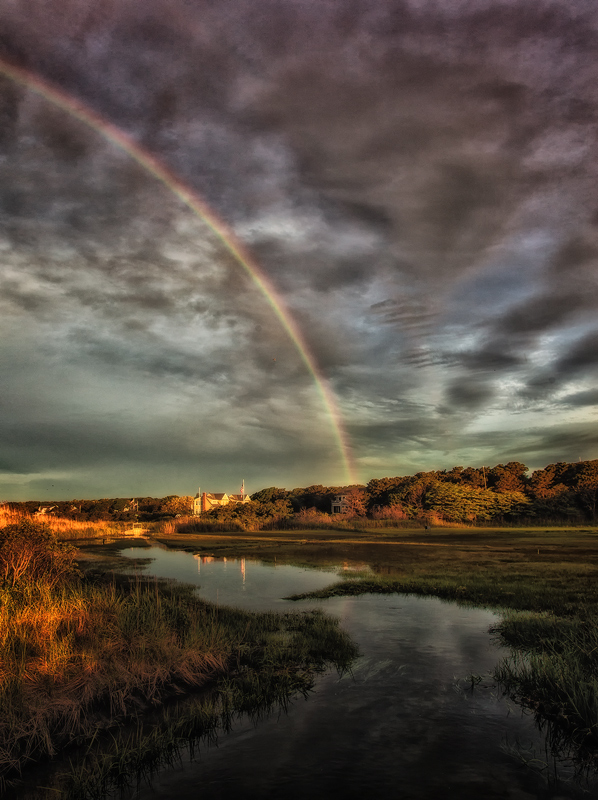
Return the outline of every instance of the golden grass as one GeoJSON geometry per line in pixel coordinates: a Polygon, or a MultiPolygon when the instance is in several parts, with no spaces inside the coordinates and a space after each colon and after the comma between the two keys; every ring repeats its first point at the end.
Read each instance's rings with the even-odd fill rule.
{"type": "Polygon", "coordinates": [[[60,539],[95,538],[103,538],[120,534],[124,532],[127,526],[123,523],[104,521],[79,521],[47,514],[39,515],[30,515],[11,508],[8,504],[0,505],[0,528],[18,523],[24,520],[46,523],[51,531],[60,539]]]}
{"type": "Polygon", "coordinates": [[[111,718],[125,715],[135,706],[159,701],[163,693],[174,686],[200,686],[216,673],[224,670],[231,653],[229,638],[205,605],[198,602],[188,593],[157,593],[154,588],[137,586],[131,593],[109,586],[72,586],[53,591],[44,586],[0,591],[0,702],[3,712],[0,722],[0,774],[22,767],[28,760],[43,754],[50,755],[65,741],[88,734],[94,709],[106,704],[111,718]]]}
{"type": "Polygon", "coordinates": [[[191,587],[144,583],[121,578],[120,584],[80,582],[52,589],[43,584],[0,588],[0,782],[23,772],[29,762],[54,755],[68,744],[87,742],[98,733],[162,702],[166,696],[195,689],[224,676],[266,669],[299,674],[326,660],[319,626],[328,637],[329,652],[349,647],[333,620],[310,620],[304,615],[249,614],[232,609],[215,608],[199,599],[191,587]],[[308,627],[315,629],[307,646],[302,644],[301,634],[308,627]]]}
{"type": "Polygon", "coordinates": [[[24,519],[29,517],[21,512],[12,509],[6,504],[0,505],[0,528],[4,527],[8,525],[17,523],[24,519]]]}

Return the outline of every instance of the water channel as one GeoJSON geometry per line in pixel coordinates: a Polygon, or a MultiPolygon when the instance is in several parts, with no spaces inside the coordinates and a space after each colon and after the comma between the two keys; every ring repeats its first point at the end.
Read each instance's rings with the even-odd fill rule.
{"type": "Polygon", "coordinates": [[[241,796],[246,800],[354,798],[400,798],[404,800],[455,799],[558,800],[583,796],[586,792],[559,767],[561,779],[555,779],[556,767],[531,716],[500,694],[489,675],[498,660],[508,653],[494,644],[488,630],[499,615],[435,599],[400,595],[367,595],[295,602],[281,599],[291,594],[319,589],[336,580],[335,572],[241,559],[222,559],[153,547],[140,549],[136,547],[121,551],[123,556],[151,558],[143,573],[196,584],[201,597],[221,605],[233,605],[249,610],[295,610],[319,607],[337,617],[362,651],[350,674],[340,676],[333,671],[318,678],[314,692],[306,699],[296,699],[286,712],[272,713],[256,725],[248,719],[240,719],[229,733],[220,736],[217,746],[201,747],[198,758],[159,772],[149,786],[142,785],[135,796],[142,800],[163,800],[167,798],[212,800],[241,796]],[[484,677],[474,688],[464,679],[472,674],[484,677]]]}

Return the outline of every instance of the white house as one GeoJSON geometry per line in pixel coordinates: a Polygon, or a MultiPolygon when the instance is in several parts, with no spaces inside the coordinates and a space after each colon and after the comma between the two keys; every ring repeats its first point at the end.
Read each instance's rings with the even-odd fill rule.
{"type": "Polygon", "coordinates": [[[198,492],[193,499],[193,507],[192,511],[193,515],[199,515],[219,506],[225,506],[231,503],[243,503],[251,502],[250,497],[243,492],[240,494],[212,493],[202,492],[198,487],[198,492]]]}
{"type": "Polygon", "coordinates": [[[332,514],[341,514],[348,513],[353,510],[353,506],[350,500],[350,495],[356,495],[365,500],[366,487],[346,487],[333,497],[331,501],[331,510],[332,514]]]}

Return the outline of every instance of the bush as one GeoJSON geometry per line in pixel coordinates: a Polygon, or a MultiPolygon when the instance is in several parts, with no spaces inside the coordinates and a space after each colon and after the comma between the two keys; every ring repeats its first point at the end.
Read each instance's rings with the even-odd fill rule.
{"type": "Polygon", "coordinates": [[[44,585],[51,588],[63,582],[77,573],[73,563],[76,550],[71,546],[58,542],[55,535],[46,524],[24,519],[17,523],[8,525],[0,529],[0,581],[4,586],[13,587],[30,584],[44,585]]]}
{"type": "Polygon", "coordinates": [[[375,508],[371,513],[371,518],[375,520],[405,520],[410,517],[401,505],[395,504],[396,505],[384,506],[375,508]]]}

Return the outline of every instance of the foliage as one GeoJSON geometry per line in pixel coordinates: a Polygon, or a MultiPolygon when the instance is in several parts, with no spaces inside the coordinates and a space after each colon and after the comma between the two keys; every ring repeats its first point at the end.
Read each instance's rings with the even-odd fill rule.
{"type": "Polygon", "coordinates": [[[272,502],[278,500],[285,500],[290,494],[286,489],[282,489],[275,487],[269,487],[259,491],[251,495],[251,501],[262,503],[272,502]]]}
{"type": "Polygon", "coordinates": [[[181,515],[188,515],[192,509],[193,499],[191,496],[180,496],[172,495],[164,498],[160,503],[160,514],[170,514],[174,516],[181,515]]]}
{"type": "Polygon", "coordinates": [[[315,508],[319,512],[326,513],[330,513],[330,504],[333,496],[339,487],[326,487],[322,485],[312,485],[304,488],[296,488],[290,491],[288,497],[291,503],[293,511],[297,513],[303,509],[315,508]]]}
{"type": "Polygon", "coordinates": [[[522,514],[530,504],[529,500],[523,493],[516,491],[504,491],[500,493],[469,486],[437,481],[428,486],[425,499],[424,508],[440,513],[445,519],[457,521],[461,520],[466,521],[486,520],[522,514]]]}
{"type": "Polygon", "coordinates": [[[552,464],[527,476],[528,468],[520,462],[511,462],[490,467],[473,468],[457,466],[448,471],[420,472],[414,475],[373,479],[367,484],[370,511],[379,515],[382,508],[397,507],[410,518],[421,517],[426,510],[433,511],[448,520],[479,521],[527,519],[566,521],[596,518],[598,503],[598,460],[581,462],[552,464]]]}
{"type": "MultiPolygon", "coordinates": [[[[350,493],[351,516],[362,519],[367,515],[373,518],[422,519],[434,514],[438,519],[484,523],[505,521],[572,522],[597,519],[598,509],[598,460],[571,463],[559,462],[528,474],[529,470],[524,464],[514,461],[493,466],[470,467],[456,466],[449,470],[419,472],[414,475],[374,478],[365,486],[326,486],[319,484],[288,490],[273,485],[252,494],[252,509],[231,504],[226,511],[215,509],[202,517],[202,525],[230,526],[237,530],[255,530],[279,523],[285,527],[290,516],[312,508],[321,514],[330,514],[333,496],[350,493]],[[365,496],[352,491],[365,488],[365,496]]],[[[50,520],[56,518],[77,522],[166,520],[189,514],[192,497],[170,495],[163,498],[148,497],[48,502],[41,518],[50,520]]],[[[10,509],[15,513],[31,515],[39,512],[39,500],[11,504],[10,509]]]]}
{"type": "Polygon", "coordinates": [[[0,529],[0,583],[5,586],[14,587],[28,585],[45,585],[51,588],[63,582],[75,574],[74,562],[75,548],[57,541],[56,536],[46,524],[24,519],[0,529]]]}
{"type": "Polygon", "coordinates": [[[360,487],[350,486],[345,495],[346,514],[351,517],[365,517],[367,513],[367,506],[368,498],[366,492],[360,489],[360,487]]]}
{"type": "Polygon", "coordinates": [[[439,481],[435,481],[427,487],[424,503],[426,509],[440,513],[449,520],[465,520],[474,521],[478,519],[491,519],[495,495],[492,491],[450,483],[443,483],[439,481]]]}
{"type": "Polygon", "coordinates": [[[246,503],[230,503],[224,506],[217,506],[202,516],[202,522],[233,523],[242,530],[258,530],[275,522],[280,522],[292,514],[292,508],[289,501],[283,498],[274,500],[262,502],[253,501],[246,503]]]}
{"type": "Polygon", "coordinates": [[[29,516],[37,515],[45,519],[58,518],[81,522],[115,521],[113,522],[152,521],[190,513],[192,502],[192,496],[169,495],[162,498],[147,497],[125,498],[78,499],[66,501],[50,501],[42,503],[36,500],[19,503],[15,502],[9,504],[10,509],[16,513],[29,516]]]}
{"type": "Polygon", "coordinates": [[[400,504],[393,504],[383,507],[378,507],[371,511],[372,520],[404,521],[409,518],[408,514],[400,504]]]}

